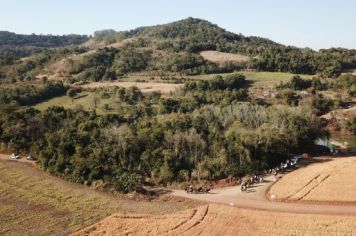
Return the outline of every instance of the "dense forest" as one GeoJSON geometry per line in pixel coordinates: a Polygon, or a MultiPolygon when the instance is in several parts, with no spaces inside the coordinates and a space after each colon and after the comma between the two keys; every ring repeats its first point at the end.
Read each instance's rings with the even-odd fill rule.
{"type": "Polygon", "coordinates": [[[65,35],[61,36],[53,35],[42,35],[30,34],[32,35],[16,34],[11,32],[5,31],[0,31],[0,48],[7,47],[17,47],[28,46],[44,48],[61,47],[71,45],[77,45],[82,43],[88,39],[88,37],[83,35],[65,35]]]}
{"type": "Polygon", "coordinates": [[[36,85],[22,85],[6,87],[0,87],[0,105],[4,105],[13,104],[24,106],[36,104],[42,101],[47,100],[51,98],[63,95],[66,93],[67,89],[62,82],[55,83],[51,82],[45,82],[45,84],[40,86],[36,85]]]}
{"type": "MultiPolygon", "coordinates": [[[[1,107],[0,126],[0,139],[2,147],[17,152],[30,152],[37,156],[40,167],[49,172],[80,183],[93,184],[100,180],[108,188],[123,192],[131,191],[146,181],[164,184],[172,182],[184,182],[194,180],[210,180],[233,176],[240,176],[257,171],[261,171],[285,159],[300,147],[313,141],[320,133],[319,122],[312,109],[306,105],[295,108],[282,105],[257,105],[252,102],[245,88],[245,77],[239,74],[233,74],[225,77],[217,77],[209,81],[188,82],[177,94],[169,98],[161,97],[159,93],[142,94],[138,89],[133,87],[129,89],[115,88],[101,91],[103,99],[109,94],[116,96],[117,101],[126,106],[121,112],[104,115],[97,114],[95,110],[87,111],[80,109],[65,109],[61,107],[52,107],[42,112],[32,108],[16,109],[8,104],[1,107]]],[[[24,100],[12,89],[10,95],[22,105],[40,98],[45,88],[48,95],[56,92],[59,84],[46,84],[34,91],[23,87],[23,97],[28,98],[25,90],[34,97],[29,100],[24,100]]]]}

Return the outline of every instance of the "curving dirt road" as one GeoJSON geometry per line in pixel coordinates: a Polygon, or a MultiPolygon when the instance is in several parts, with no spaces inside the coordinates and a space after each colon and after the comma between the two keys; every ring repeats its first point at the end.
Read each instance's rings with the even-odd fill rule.
{"type": "MultiPolygon", "coordinates": [[[[267,198],[266,194],[269,188],[275,181],[275,176],[266,176],[264,183],[258,184],[249,189],[247,193],[241,193],[240,186],[236,186],[217,189],[213,189],[209,194],[188,194],[183,190],[170,190],[170,195],[187,198],[203,201],[222,204],[244,208],[271,211],[294,213],[320,214],[343,215],[356,215],[356,205],[352,204],[339,205],[322,203],[319,204],[294,202],[284,202],[272,201],[267,198]]],[[[33,164],[33,161],[29,161],[24,158],[17,160],[10,160],[10,156],[5,154],[0,154],[0,160],[5,160],[33,164]]],[[[276,178],[282,178],[284,175],[280,175],[276,178]]]]}
{"type": "MultiPolygon", "coordinates": [[[[267,176],[264,183],[258,184],[251,188],[249,188],[249,192],[245,193],[241,192],[240,186],[229,187],[218,189],[214,189],[208,194],[188,194],[183,190],[171,190],[171,195],[215,203],[225,204],[238,207],[245,208],[272,211],[294,213],[320,214],[343,215],[356,215],[356,205],[349,204],[341,205],[342,204],[335,205],[323,203],[318,204],[293,202],[281,202],[270,200],[267,198],[266,194],[269,188],[275,181],[274,176],[267,176]]],[[[282,178],[283,176],[279,174],[278,178],[282,178]]],[[[274,197],[278,199],[278,196],[274,197]]]]}

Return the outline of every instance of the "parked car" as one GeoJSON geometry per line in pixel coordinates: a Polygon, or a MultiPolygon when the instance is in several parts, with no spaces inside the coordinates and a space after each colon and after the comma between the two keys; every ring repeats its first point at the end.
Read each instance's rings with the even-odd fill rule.
{"type": "Polygon", "coordinates": [[[290,166],[292,166],[292,167],[296,165],[298,162],[300,158],[301,157],[295,156],[291,158],[290,161],[290,166]]]}
{"type": "Polygon", "coordinates": [[[12,153],[10,156],[11,159],[14,160],[20,159],[20,156],[15,154],[16,153],[12,153]]]}
{"type": "Polygon", "coordinates": [[[30,161],[35,161],[36,159],[32,156],[30,155],[25,158],[30,161]]]}

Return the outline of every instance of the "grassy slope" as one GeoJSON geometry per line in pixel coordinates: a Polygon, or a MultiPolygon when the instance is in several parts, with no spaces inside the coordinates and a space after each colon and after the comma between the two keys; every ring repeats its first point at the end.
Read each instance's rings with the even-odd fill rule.
{"type": "MultiPolygon", "coordinates": [[[[238,72],[245,75],[247,80],[252,82],[253,84],[252,83],[253,86],[260,85],[273,85],[281,81],[283,82],[287,81],[292,78],[295,74],[290,73],[278,72],[258,72],[248,71],[244,71],[242,72],[238,72]]],[[[211,79],[218,74],[212,74],[210,75],[203,75],[193,76],[190,78],[203,79],[211,79]]],[[[306,78],[311,78],[311,76],[309,75],[301,75],[301,77],[306,78]]],[[[219,74],[222,75],[228,75],[226,74],[219,74]]]]}
{"type": "MultiPolygon", "coordinates": [[[[94,96],[100,98],[99,94],[89,93],[83,93],[79,96],[88,95],[71,101],[73,100],[66,96],[59,97],[48,100],[50,101],[42,102],[34,107],[40,110],[44,110],[51,106],[58,105],[63,106],[67,108],[74,108],[77,106],[81,106],[87,110],[93,109],[93,104],[94,96]]],[[[281,81],[283,82],[287,81],[292,78],[293,74],[289,73],[275,72],[242,72],[251,83],[252,88],[262,88],[268,86],[273,86],[277,84],[281,81]]],[[[97,112],[101,114],[108,113],[112,111],[107,111],[103,109],[103,105],[106,103],[110,105],[110,108],[117,109],[116,102],[113,95],[111,99],[99,99],[97,106],[97,112]]],[[[150,77],[138,76],[129,76],[122,81],[134,81],[138,80],[143,81],[151,81],[150,77]]],[[[202,80],[204,79],[208,80],[213,78],[218,74],[211,74],[209,75],[204,75],[192,76],[186,77],[192,79],[198,79],[202,80]]],[[[162,80],[157,76],[153,82],[166,82],[168,81],[162,80]]],[[[303,78],[310,78],[311,76],[302,75],[303,78]]],[[[223,76],[228,74],[219,74],[223,76]]]]}
{"type": "Polygon", "coordinates": [[[0,160],[0,235],[8,234],[13,235],[64,235],[94,223],[103,218],[115,212],[130,213],[149,213],[160,214],[173,212],[184,209],[196,204],[189,202],[165,201],[155,201],[151,202],[145,201],[140,202],[112,196],[111,194],[99,192],[77,184],[73,184],[47,174],[32,167],[28,164],[0,160]]]}
{"type": "Polygon", "coordinates": [[[103,107],[105,103],[109,104],[110,108],[117,108],[116,106],[115,95],[111,95],[111,98],[107,99],[101,99],[99,94],[98,93],[90,92],[83,92],[79,94],[78,98],[74,99],[72,99],[67,96],[60,96],[38,104],[34,107],[39,110],[44,110],[52,106],[62,106],[66,108],[69,108],[74,109],[78,107],[80,107],[84,109],[89,111],[94,109],[94,99],[95,97],[99,98],[97,101],[97,110],[96,108],[97,113],[102,114],[109,113],[112,111],[110,110],[106,111],[103,107]]]}
{"type": "MultiPolygon", "coordinates": [[[[247,71],[243,71],[241,72],[237,72],[243,74],[246,76],[247,80],[254,82],[264,83],[268,84],[269,83],[273,83],[281,81],[286,81],[292,78],[292,77],[297,74],[281,72],[261,72],[247,71]]],[[[231,73],[224,73],[220,74],[199,75],[193,76],[182,76],[185,78],[193,79],[208,80],[213,78],[218,75],[224,76],[229,74],[231,73]]],[[[151,77],[147,76],[131,75],[120,80],[125,81],[133,81],[137,80],[144,81],[150,81],[151,77]]],[[[152,76],[155,78],[154,82],[167,82],[164,80],[160,80],[160,76],[152,76]]],[[[310,78],[313,76],[309,75],[300,75],[301,77],[306,78],[310,78]]]]}
{"type": "Polygon", "coordinates": [[[84,109],[88,110],[93,108],[93,106],[94,102],[93,102],[95,95],[94,93],[80,93],[80,98],[76,99],[72,99],[67,96],[62,96],[54,98],[44,102],[40,103],[35,106],[36,109],[43,110],[47,109],[48,107],[55,106],[63,106],[67,108],[74,108],[78,106],[82,106],[84,109]]]}

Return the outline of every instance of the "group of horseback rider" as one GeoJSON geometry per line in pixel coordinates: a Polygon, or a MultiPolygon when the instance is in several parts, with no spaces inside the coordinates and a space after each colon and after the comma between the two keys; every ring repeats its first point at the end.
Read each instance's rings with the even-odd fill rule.
{"type": "MultiPolygon", "coordinates": [[[[281,172],[284,172],[286,169],[294,167],[297,163],[299,159],[299,157],[294,157],[290,159],[283,162],[278,166],[274,168],[268,170],[267,174],[271,174],[275,177],[275,181],[277,178],[277,174],[281,172]]],[[[241,185],[241,191],[243,192],[247,192],[247,188],[253,186],[253,184],[259,183],[263,183],[263,176],[261,175],[254,175],[254,176],[247,180],[242,182],[241,185]]]]}
{"type": "MultiPolygon", "coordinates": [[[[265,171],[265,174],[271,174],[275,176],[275,178],[277,178],[277,174],[289,168],[293,167],[297,164],[298,160],[301,157],[294,157],[282,163],[281,164],[274,168],[270,169],[267,171],[265,171]]],[[[241,191],[246,193],[248,188],[253,186],[254,184],[263,183],[264,181],[263,175],[254,175],[249,178],[241,182],[241,191]]],[[[196,187],[191,184],[185,188],[186,193],[209,193],[212,188],[212,186],[206,187],[208,186],[204,186],[196,187]]]]}
{"type": "Polygon", "coordinates": [[[254,185],[255,184],[259,183],[263,183],[264,180],[262,175],[255,175],[253,176],[248,179],[244,181],[242,181],[241,186],[241,190],[242,192],[246,192],[248,187],[250,187],[254,185]]]}
{"type": "Polygon", "coordinates": [[[211,185],[210,187],[204,186],[196,187],[191,184],[185,188],[185,191],[188,193],[209,193],[211,189],[211,185]]]}

